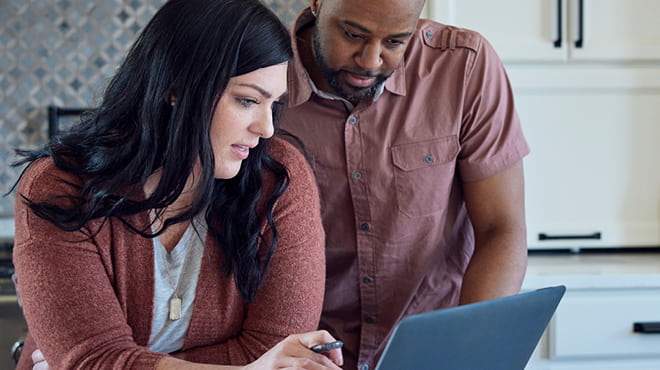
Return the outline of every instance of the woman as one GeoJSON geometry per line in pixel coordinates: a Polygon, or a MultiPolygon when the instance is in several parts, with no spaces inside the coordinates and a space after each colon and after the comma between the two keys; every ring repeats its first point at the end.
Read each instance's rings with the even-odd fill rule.
{"type": "Polygon", "coordinates": [[[201,363],[267,368],[289,367],[336,368],[342,362],[339,350],[329,352],[328,357],[312,352],[308,347],[334,340],[324,331],[286,336],[315,329],[320,315],[324,281],[324,243],[316,186],[306,162],[292,147],[278,139],[268,140],[274,134],[274,111],[286,89],[286,68],[292,52],[287,32],[276,16],[256,0],[169,0],[145,27],[107,88],[100,105],[71,130],[55,138],[41,150],[20,152],[29,165],[19,182],[15,216],[16,224],[14,258],[29,333],[18,368],[31,368],[33,350],[37,366],[56,368],[222,368],[201,363]]]}

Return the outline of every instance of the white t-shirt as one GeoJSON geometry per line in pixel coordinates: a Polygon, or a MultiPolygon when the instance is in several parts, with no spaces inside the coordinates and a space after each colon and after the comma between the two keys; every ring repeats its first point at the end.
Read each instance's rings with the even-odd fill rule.
{"type": "Polygon", "coordinates": [[[153,238],[154,252],[154,280],[155,284],[152,325],[148,348],[154,352],[170,353],[180,350],[183,345],[192,314],[197,286],[207,233],[207,228],[203,213],[199,216],[194,218],[173,250],[169,254],[158,238],[153,238]],[[170,300],[176,291],[177,296],[181,299],[181,317],[177,320],[170,320],[169,316],[170,300]]]}

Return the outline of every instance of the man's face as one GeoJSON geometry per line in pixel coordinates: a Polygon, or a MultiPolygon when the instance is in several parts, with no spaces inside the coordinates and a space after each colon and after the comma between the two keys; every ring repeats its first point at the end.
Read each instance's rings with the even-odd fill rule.
{"type": "Polygon", "coordinates": [[[415,30],[416,24],[423,5],[423,0],[318,0],[312,2],[312,9],[316,12],[317,18],[313,36],[314,57],[325,80],[334,93],[354,103],[371,96],[376,89],[389,77],[402,60],[407,45],[415,30]]]}

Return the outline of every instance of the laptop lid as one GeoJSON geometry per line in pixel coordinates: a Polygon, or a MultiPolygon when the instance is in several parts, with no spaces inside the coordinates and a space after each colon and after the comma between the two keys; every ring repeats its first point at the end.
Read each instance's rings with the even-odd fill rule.
{"type": "Polygon", "coordinates": [[[377,365],[376,370],[427,369],[456,370],[523,370],[565,292],[565,286],[555,286],[541,289],[512,296],[405,317],[396,327],[377,365]]]}

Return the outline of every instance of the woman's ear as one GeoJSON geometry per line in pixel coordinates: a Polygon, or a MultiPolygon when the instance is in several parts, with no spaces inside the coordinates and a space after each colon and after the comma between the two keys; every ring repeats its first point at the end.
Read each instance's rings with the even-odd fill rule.
{"type": "Polygon", "coordinates": [[[164,99],[164,100],[172,106],[174,106],[176,102],[177,98],[175,93],[173,92],[171,92],[167,94],[166,95],[164,99]]]}

